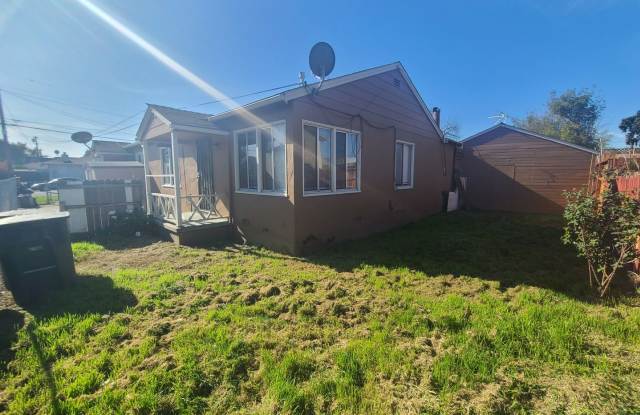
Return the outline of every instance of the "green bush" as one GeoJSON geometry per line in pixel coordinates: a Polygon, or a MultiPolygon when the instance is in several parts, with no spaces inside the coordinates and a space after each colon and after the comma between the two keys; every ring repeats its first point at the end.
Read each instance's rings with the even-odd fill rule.
{"type": "Polygon", "coordinates": [[[574,246],[578,252],[578,256],[585,258],[588,265],[590,286],[594,285],[602,298],[607,294],[612,283],[621,273],[626,265],[631,263],[638,258],[636,243],[640,230],[640,203],[621,193],[608,188],[600,196],[600,201],[596,196],[588,194],[585,190],[566,193],[567,203],[564,213],[566,223],[562,240],[565,244],[574,246]]]}

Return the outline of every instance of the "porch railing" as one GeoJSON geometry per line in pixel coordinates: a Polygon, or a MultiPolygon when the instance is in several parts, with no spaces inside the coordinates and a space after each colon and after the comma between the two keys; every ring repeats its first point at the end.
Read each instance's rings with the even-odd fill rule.
{"type": "Polygon", "coordinates": [[[154,218],[175,223],[178,224],[176,210],[176,199],[174,195],[171,195],[159,193],[151,193],[150,213],[154,218]]]}
{"type": "Polygon", "coordinates": [[[222,217],[216,209],[216,204],[218,200],[216,194],[202,195],[191,195],[181,196],[178,200],[175,195],[156,193],[151,193],[151,215],[157,219],[170,222],[179,226],[191,222],[203,222],[222,217]],[[181,217],[178,221],[177,211],[177,200],[181,201],[181,217]]]}

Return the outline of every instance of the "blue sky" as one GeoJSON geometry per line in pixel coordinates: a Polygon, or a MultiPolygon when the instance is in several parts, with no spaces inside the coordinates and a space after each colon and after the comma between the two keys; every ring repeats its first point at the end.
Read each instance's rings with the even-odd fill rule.
{"type": "MultiPolygon", "coordinates": [[[[622,145],[623,139],[617,127],[621,118],[640,110],[640,0],[509,1],[451,1],[337,2],[266,1],[90,0],[126,26],[226,95],[235,96],[296,82],[298,72],[304,70],[310,80],[307,59],[309,48],[320,39],[332,43],[338,58],[333,76],[401,60],[428,105],[442,107],[442,119],[458,122],[463,137],[493,125],[488,117],[501,111],[516,117],[543,110],[550,91],[592,86],[608,103],[601,125],[614,134],[613,145],[622,145]]],[[[214,113],[224,109],[222,105],[192,106],[214,99],[165,66],[83,7],[77,0],[2,0],[0,11],[0,80],[6,117],[28,125],[64,131],[86,129],[95,133],[143,110],[148,102],[214,113]]],[[[68,134],[10,127],[10,141],[24,141],[36,134],[46,154],[58,149],[77,156],[84,152],[80,145],[70,142],[68,134]]],[[[133,140],[136,127],[103,135],[115,138],[133,140]]],[[[140,120],[141,114],[112,128],[122,128],[140,120]]],[[[237,100],[243,104],[260,96],[237,100]]]]}

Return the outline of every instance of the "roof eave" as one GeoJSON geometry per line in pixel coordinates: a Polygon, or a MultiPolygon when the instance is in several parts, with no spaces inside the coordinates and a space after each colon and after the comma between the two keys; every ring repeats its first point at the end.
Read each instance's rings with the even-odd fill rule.
{"type": "Polygon", "coordinates": [[[209,117],[209,120],[213,122],[227,118],[236,115],[240,110],[250,111],[282,101],[287,102],[307,95],[316,87],[321,91],[348,83],[394,70],[399,70],[402,76],[416,98],[420,106],[442,140],[446,140],[442,131],[413,83],[401,62],[395,62],[389,64],[367,69],[338,77],[322,82],[318,82],[279,93],[279,94],[215,115],[209,117]]]}
{"type": "Polygon", "coordinates": [[[459,142],[463,144],[478,137],[483,135],[496,129],[502,127],[531,136],[566,146],[593,154],[598,154],[598,152],[592,149],[571,143],[555,138],[542,135],[532,131],[513,126],[504,123],[500,123],[493,126],[471,136],[459,142]]]}

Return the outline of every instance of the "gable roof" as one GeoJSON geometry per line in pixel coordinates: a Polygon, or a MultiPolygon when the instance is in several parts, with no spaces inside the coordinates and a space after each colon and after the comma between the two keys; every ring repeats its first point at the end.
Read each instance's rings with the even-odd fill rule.
{"type": "Polygon", "coordinates": [[[130,142],[119,141],[111,140],[102,140],[92,139],[91,144],[92,150],[99,152],[110,153],[127,153],[125,148],[132,143],[130,142]]]}
{"type": "Polygon", "coordinates": [[[533,137],[549,141],[593,154],[598,154],[595,150],[555,138],[539,134],[532,131],[527,130],[503,123],[499,123],[491,127],[473,135],[465,139],[460,141],[460,143],[465,143],[483,135],[496,129],[501,127],[533,137]]]}
{"type": "Polygon", "coordinates": [[[174,108],[153,104],[147,104],[148,108],[135,136],[139,139],[154,115],[156,117],[168,126],[174,129],[187,131],[202,132],[225,135],[230,134],[226,131],[217,129],[209,119],[210,115],[206,114],[174,108]]]}
{"type": "Polygon", "coordinates": [[[400,61],[389,64],[375,67],[315,83],[290,89],[271,96],[254,101],[234,109],[213,115],[189,111],[159,105],[147,104],[148,108],[135,136],[139,139],[151,120],[152,116],[156,116],[164,123],[172,128],[191,131],[208,132],[216,134],[228,134],[228,132],[215,128],[214,122],[236,115],[240,110],[251,111],[272,104],[280,102],[287,102],[307,95],[315,88],[321,91],[394,70],[398,70],[410,89],[424,113],[442,140],[445,136],[435,121],[431,112],[417,90],[400,61]]]}
{"type": "Polygon", "coordinates": [[[403,66],[400,62],[392,63],[356,72],[331,79],[290,89],[271,96],[244,105],[240,107],[208,117],[213,122],[227,118],[236,114],[241,109],[251,111],[272,104],[279,102],[287,102],[308,95],[313,88],[319,87],[318,91],[321,91],[394,70],[398,70],[410,89],[428,119],[441,138],[444,139],[444,135],[440,128],[435,121],[431,112],[417,90],[403,66]]]}

